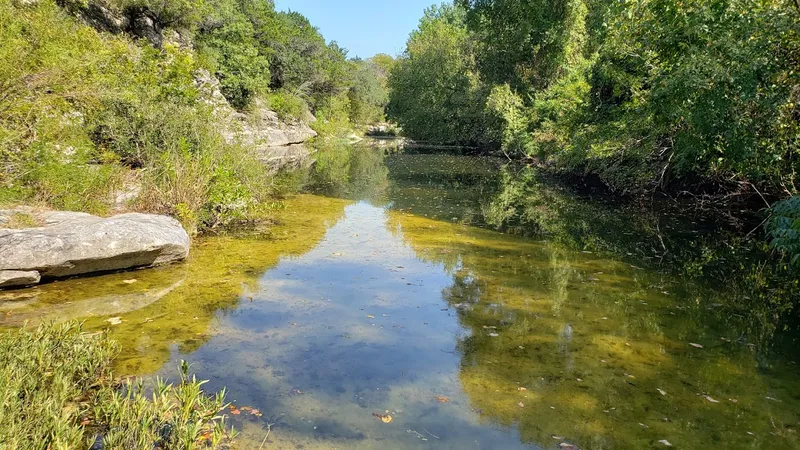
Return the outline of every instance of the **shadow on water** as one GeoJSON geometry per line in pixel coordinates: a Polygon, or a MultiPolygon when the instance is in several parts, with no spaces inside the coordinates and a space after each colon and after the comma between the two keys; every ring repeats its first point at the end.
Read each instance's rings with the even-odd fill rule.
{"type": "MultiPolygon", "coordinates": [[[[310,193],[290,200],[268,238],[211,238],[198,242],[187,265],[54,283],[0,301],[3,325],[18,325],[22,320],[82,317],[92,329],[109,327],[125,348],[119,369],[122,373],[174,375],[175,361],[187,358],[200,377],[210,379],[209,389],[227,388],[230,401],[260,409],[262,416],[244,413],[231,417],[241,431],[238,448],[258,448],[273,423],[265,449],[401,449],[420,448],[459,449],[556,448],[570,442],[584,449],[666,448],[666,441],[678,448],[795,448],[800,396],[793,351],[783,350],[796,336],[781,302],[761,302],[754,292],[741,290],[747,278],[729,264],[724,285],[686,274],[686,268],[711,275],[723,262],[676,255],[682,242],[701,242],[695,231],[715,229],[695,218],[684,220],[585,198],[544,183],[527,171],[510,173],[497,159],[355,147],[321,149],[316,165],[305,175],[310,193]],[[118,316],[123,323],[111,327],[106,320],[118,316]],[[386,424],[374,415],[393,417],[386,424]],[[743,304],[754,311],[742,315],[743,304]]],[[[704,255],[701,247],[686,254],[704,255]]]]}

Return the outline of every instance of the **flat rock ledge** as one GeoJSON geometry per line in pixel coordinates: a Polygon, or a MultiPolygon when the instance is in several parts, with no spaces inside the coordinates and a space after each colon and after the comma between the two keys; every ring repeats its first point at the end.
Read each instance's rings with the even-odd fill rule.
{"type": "Polygon", "coordinates": [[[190,238],[177,220],[166,216],[132,213],[103,218],[83,213],[57,211],[35,212],[24,210],[0,210],[0,289],[33,285],[43,280],[95,273],[161,265],[183,260],[189,255],[190,238]],[[18,212],[34,217],[41,227],[17,229],[2,228],[9,218],[18,212]]]}

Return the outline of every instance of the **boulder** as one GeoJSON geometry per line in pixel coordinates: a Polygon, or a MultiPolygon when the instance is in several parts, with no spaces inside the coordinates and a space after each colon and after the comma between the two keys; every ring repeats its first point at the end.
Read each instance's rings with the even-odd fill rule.
{"type": "Polygon", "coordinates": [[[16,229],[0,229],[0,288],[35,284],[40,279],[48,279],[102,272],[161,265],[185,259],[189,254],[190,239],[178,221],[166,216],[133,213],[104,218],[82,213],[53,211],[37,213],[36,220],[44,226],[34,228],[16,229]]]}

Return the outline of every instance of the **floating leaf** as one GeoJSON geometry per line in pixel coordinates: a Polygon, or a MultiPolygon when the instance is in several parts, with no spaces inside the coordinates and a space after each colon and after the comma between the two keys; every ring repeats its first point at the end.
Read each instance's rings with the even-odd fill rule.
{"type": "Polygon", "coordinates": [[[118,325],[122,323],[122,321],[120,317],[115,317],[107,319],[107,322],[112,325],[118,325]]]}
{"type": "Polygon", "coordinates": [[[449,403],[450,401],[450,399],[448,397],[444,396],[434,396],[435,399],[440,403],[449,403]]]}
{"type": "Polygon", "coordinates": [[[500,334],[492,332],[494,333],[489,333],[488,336],[493,337],[499,337],[499,335],[500,334]]]}
{"type": "Polygon", "coordinates": [[[667,395],[666,391],[665,391],[662,389],[658,388],[657,390],[662,396],[666,396],[667,395]]]}
{"type": "Polygon", "coordinates": [[[379,419],[384,423],[390,423],[394,420],[390,414],[387,414],[373,413],[373,416],[379,419]]]}
{"type": "Polygon", "coordinates": [[[524,387],[518,387],[518,391],[527,391],[528,389],[524,387]]]}
{"type": "Polygon", "coordinates": [[[519,402],[517,405],[522,408],[523,407],[525,406],[523,402],[519,402]]]}
{"type": "Polygon", "coordinates": [[[696,348],[701,349],[705,348],[704,347],[703,345],[695,343],[690,343],[689,345],[696,348]]]}
{"type": "Polygon", "coordinates": [[[717,400],[716,400],[710,396],[709,395],[705,395],[704,398],[708,401],[712,403],[721,403],[717,400]]]}
{"type": "Polygon", "coordinates": [[[658,442],[668,447],[672,447],[672,444],[667,440],[660,440],[658,442]]]}
{"type": "Polygon", "coordinates": [[[373,319],[376,317],[373,315],[367,315],[366,317],[369,319],[373,319]]]}
{"type": "Polygon", "coordinates": [[[128,284],[132,284],[137,282],[139,280],[135,279],[127,279],[129,280],[124,280],[123,283],[128,284]]]}

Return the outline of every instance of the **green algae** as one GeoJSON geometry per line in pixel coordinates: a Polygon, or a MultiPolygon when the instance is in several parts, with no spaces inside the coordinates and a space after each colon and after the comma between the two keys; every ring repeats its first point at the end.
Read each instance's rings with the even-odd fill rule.
{"type": "Polygon", "coordinates": [[[783,448],[798,446],[796,428],[800,389],[788,374],[793,371],[793,362],[777,360],[767,376],[761,371],[752,347],[736,341],[738,330],[729,327],[724,318],[691,313],[699,301],[707,308],[713,302],[694,298],[691,283],[635,268],[631,265],[573,251],[545,242],[529,241],[483,229],[458,225],[397,212],[391,215],[387,226],[397,231],[424,261],[441,263],[453,276],[453,286],[443,291],[442,298],[459,311],[459,322],[471,332],[457,343],[461,359],[460,381],[472,404],[486,419],[501,425],[517,427],[523,440],[545,446],[553,442],[552,435],[565,437],[585,448],[648,448],[664,438],[685,448],[748,448],[776,445],[783,448]],[[690,344],[701,342],[702,350],[690,344]]]}
{"type": "MultiPolygon", "coordinates": [[[[122,373],[170,375],[174,359],[192,360],[200,377],[211,379],[210,389],[228,388],[230,400],[260,409],[264,417],[234,417],[241,434],[238,448],[257,448],[271,423],[270,448],[486,448],[556,448],[565,441],[585,449],[661,448],[665,439],[678,448],[796,448],[800,395],[793,351],[781,342],[795,339],[792,330],[775,328],[777,312],[767,306],[742,315],[738,284],[714,285],[640,262],[627,253],[653,253],[653,246],[622,243],[615,235],[637,234],[659,239],[643,219],[608,215],[591,219],[598,210],[554,190],[542,190],[525,209],[523,219],[534,219],[546,238],[533,239],[491,230],[492,202],[508,192],[496,170],[498,160],[450,155],[406,154],[353,146],[318,155],[320,163],[304,175],[310,191],[327,196],[301,195],[287,201],[275,226],[259,235],[215,237],[198,241],[185,265],[65,281],[9,294],[19,298],[0,303],[6,326],[28,319],[82,317],[94,329],[109,328],[125,349],[118,368],[122,373]],[[391,412],[394,422],[385,425],[371,414],[391,412]],[[106,320],[116,317],[123,322],[112,327],[106,320]],[[438,403],[436,396],[447,396],[451,402],[438,403]]],[[[522,219],[513,227],[526,228],[522,219]]]]}
{"type": "Polygon", "coordinates": [[[236,308],[248,289],[255,289],[260,275],[283,258],[289,258],[306,252],[316,245],[329,227],[342,217],[347,201],[300,195],[286,201],[286,208],[277,214],[277,224],[263,236],[233,236],[202,238],[193,243],[191,254],[187,262],[166,267],[105,275],[100,277],[79,278],[43,285],[31,290],[2,294],[8,301],[0,318],[0,326],[16,326],[28,321],[83,319],[87,330],[110,328],[111,336],[122,344],[121,356],[116,362],[116,372],[127,375],[141,375],[155,373],[168,361],[172,346],[177,345],[178,351],[191,351],[206,343],[215,331],[214,317],[236,308]],[[118,316],[122,323],[111,326],[107,320],[118,316]]]}

